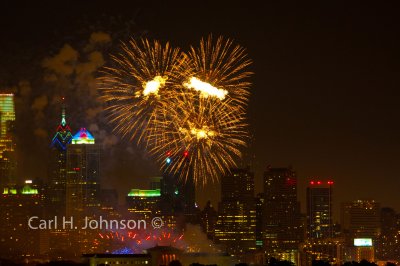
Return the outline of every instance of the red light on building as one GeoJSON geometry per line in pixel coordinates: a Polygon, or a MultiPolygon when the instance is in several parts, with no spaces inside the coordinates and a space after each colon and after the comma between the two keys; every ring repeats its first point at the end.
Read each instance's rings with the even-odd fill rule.
{"type": "Polygon", "coordinates": [[[314,181],[310,181],[310,184],[313,185],[314,185],[314,181]]]}
{"type": "Polygon", "coordinates": [[[78,166],[77,168],[73,168],[74,171],[80,171],[80,168],[78,166]]]}
{"type": "Polygon", "coordinates": [[[321,185],[321,181],[317,181],[317,184],[320,185],[321,185]]]}
{"type": "Polygon", "coordinates": [[[167,151],[166,156],[169,156],[167,157],[171,156],[171,151],[167,151]]]}
{"type": "Polygon", "coordinates": [[[186,157],[189,155],[188,151],[184,151],[183,156],[186,157]]]}
{"type": "Polygon", "coordinates": [[[328,185],[333,185],[335,183],[332,181],[328,181],[328,183],[327,181],[328,185]]]}

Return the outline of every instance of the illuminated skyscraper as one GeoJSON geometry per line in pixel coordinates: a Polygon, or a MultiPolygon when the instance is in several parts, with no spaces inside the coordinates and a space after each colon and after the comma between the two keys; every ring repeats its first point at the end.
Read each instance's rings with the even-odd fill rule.
{"type": "Polygon", "coordinates": [[[218,214],[218,219],[215,228],[215,238],[216,242],[224,245],[229,253],[241,255],[245,253],[256,249],[256,210],[254,194],[254,174],[248,169],[233,169],[230,174],[226,175],[221,178],[221,202],[219,203],[218,214]]]}
{"type": "Polygon", "coordinates": [[[149,221],[154,217],[159,216],[160,212],[159,207],[158,209],[161,194],[160,189],[148,190],[135,189],[131,189],[126,198],[126,202],[127,206],[129,212],[133,214],[135,219],[144,219],[149,221]]]}
{"type": "Polygon", "coordinates": [[[15,117],[14,98],[14,94],[0,94],[0,187],[12,186],[16,184],[16,166],[15,147],[15,143],[13,134],[15,117]]]}
{"type": "Polygon", "coordinates": [[[52,216],[57,215],[61,216],[65,215],[66,197],[66,171],[67,145],[71,143],[73,137],[69,126],[66,121],[65,105],[63,101],[62,107],[61,120],[59,125],[58,125],[56,133],[53,138],[51,144],[51,149],[49,161],[50,170],[49,173],[50,184],[49,195],[49,203],[52,210],[50,215],[52,216]]]}
{"type": "MultiPolygon", "coordinates": [[[[100,213],[100,168],[100,146],[95,143],[95,139],[87,129],[81,128],[72,138],[71,144],[67,145],[67,161],[66,184],[66,215],[68,218],[73,217],[74,223],[78,228],[82,228],[85,218],[92,219],[96,214],[100,213]]],[[[96,230],[72,230],[71,235],[71,241],[76,243],[75,248],[76,255],[91,252],[92,240],[96,230]]]]}
{"type": "Polygon", "coordinates": [[[333,237],[332,210],[332,189],[333,181],[310,181],[310,184],[307,188],[307,230],[307,234],[309,239],[318,239],[329,238],[333,237]]]}
{"type": "Polygon", "coordinates": [[[100,186],[99,182],[100,176],[99,170],[100,158],[100,149],[99,145],[95,144],[95,140],[89,131],[82,127],[79,132],[74,135],[72,139],[71,144],[67,146],[67,179],[66,183],[67,195],[67,200],[66,204],[67,212],[67,216],[82,215],[96,211],[100,203],[100,186]]]}
{"type": "Polygon", "coordinates": [[[264,233],[264,245],[269,255],[282,259],[295,261],[294,255],[297,251],[299,243],[304,239],[304,228],[302,227],[300,211],[300,204],[297,198],[297,177],[295,172],[290,168],[270,168],[269,166],[264,174],[264,213],[263,217],[264,233]]]}

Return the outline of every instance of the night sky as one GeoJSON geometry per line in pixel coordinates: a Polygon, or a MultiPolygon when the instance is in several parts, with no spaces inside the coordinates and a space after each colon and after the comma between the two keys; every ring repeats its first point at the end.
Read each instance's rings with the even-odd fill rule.
{"type": "MultiPolygon", "coordinates": [[[[17,136],[20,178],[46,177],[46,150],[59,119],[59,105],[49,99],[47,105],[40,106],[40,96],[65,94],[67,98],[79,100],[79,91],[60,87],[56,94],[50,85],[43,86],[43,59],[55,56],[66,43],[78,50],[84,50],[83,40],[87,40],[92,32],[105,32],[111,36],[112,42],[103,52],[105,56],[117,48],[119,39],[126,40],[130,35],[161,39],[186,49],[210,33],[230,37],[246,48],[254,63],[249,118],[254,138],[249,152],[256,175],[256,191],[261,192],[262,173],[268,164],[273,167],[292,166],[299,176],[299,197],[304,203],[306,183],[313,178],[334,179],[334,204],[337,212],[340,202],[362,198],[372,198],[400,212],[400,199],[397,195],[400,184],[399,164],[400,136],[399,78],[400,66],[399,16],[396,8],[386,1],[372,4],[357,0],[350,4],[339,1],[324,1],[318,4],[301,4],[267,2],[254,4],[249,1],[232,1],[217,5],[211,1],[186,2],[167,5],[167,1],[110,1],[106,2],[96,1],[74,1],[61,5],[46,1],[36,1],[28,5],[14,1],[3,1],[0,19],[1,30],[0,55],[0,88],[14,88],[17,94],[17,136]],[[21,81],[29,82],[30,89],[24,90],[21,81]]],[[[110,126],[99,122],[96,127],[103,125],[100,139],[114,139],[108,145],[104,160],[104,183],[109,187],[116,187],[124,194],[129,187],[144,186],[146,176],[157,175],[157,169],[143,150],[112,135],[110,126]]],[[[70,112],[69,122],[75,131],[86,122],[85,109],[90,97],[79,104],[81,111],[70,112]]],[[[208,197],[216,203],[219,190],[218,185],[208,186],[199,201],[202,206],[208,197]]],[[[74,109],[74,102],[69,104],[69,110],[74,109]]],[[[101,114],[96,113],[96,119],[103,119],[101,114]]]]}

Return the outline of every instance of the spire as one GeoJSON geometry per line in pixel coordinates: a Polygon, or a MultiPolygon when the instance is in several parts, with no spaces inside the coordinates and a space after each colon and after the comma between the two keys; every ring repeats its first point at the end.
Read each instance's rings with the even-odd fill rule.
{"type": "Polygon", "coordinates": [[[51,147],[55,147],[56,148],[60,151],[65,151],[67,147],[67,144],[70,144],[73,136],[72,135],[71,130],[66,121],[65,102],[65,97],[62,97],[62,105],[61,122],[58,126],[56,130],[56,133],[52,140],[51,145],[51,147]]]}
{"type": "Polygon", "coordinates": [[[65,98],[63,95],[62,100],[62,118],[61,123],[62,127],[65,127],[66,125],[66,119],[65,104],[65,98]]]}

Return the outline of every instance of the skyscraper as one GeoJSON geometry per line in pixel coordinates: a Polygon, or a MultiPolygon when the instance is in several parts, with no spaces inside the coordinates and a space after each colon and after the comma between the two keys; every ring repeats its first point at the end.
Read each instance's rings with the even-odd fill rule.
{"type": "MultiPolygon", "coordinates": [[[[23,186],[5,188],[0,198],[0,208],[2,211],[0,218],[0,257],[12,259],[31,258],[39,255],[40,251],[41,241],[39,241],[40,235],[42,230],[33,230],[28,227],[28,222],[31,217],[42,217],[43,205],[42,196],[40,193],[39,189],[32,187],[32,180],[27,180],[23,186]]],[[[31,226],[38,227],[38,218],[33,222],[31,226]]]]}
{"type": "Polygon", "coordinates": [[[206,236],[210,239],[214,239],[215,227],[216,222],[218,218],[218,214],[217,212],[212,205],[210,201],[208,201],[204,209],[201,211],[200,216],[200,221],[203,231],[208,235],[206,236]]]}
{"type": "MultiPolygon", "coordinates": [[[[65,215],[66,199],[66,171],[67,151],[67,147],[71,142],[73,137],[69,126],[66,121],[66,114],[65,105],[63,101],[62,106],[61,119],[60,123],[57,128],[56,133],[53,138],[51,142],[51,148],[49,162],[49,189],[49,206],[52,210],[50,214],[52,216],[56,215],[61,216],[65,215]]],[[[64,97],[62,100],[64,101],[64,97]]]]}
{"type": "Polygon", "coordinates": [[[287,259],[294,261],[295,259],[292,254],[296,254],[299,244],[304,238],[304,229],[302,226],[300,212],[300,204],[297,198],[297,177],[295,172],[290,168],[271,168],[269,167],[264,174],[264,212],[263,219],[264,229],[263,227],[265,246],[267,251],[270,255],[287,259]]]}
{"type": "Polygon", "coordinates": [[[254,193],[254,174],[248,169],[233,169],[230,174],[225,175],[221,179],[221,202],[219,203],[218,214],[218,219],[215,228],[215,240],[219,243],[224,245],[229,253],[241,255],[245,253],[256,249],[256,237],[255,233],[256,229],[256,211],[254,193]]]}
{"type": "Polygon", "coordinates": [[[99,185],[100,177],[100,146],[95,143],[95,139],[86,128],[81,128],[73,137],[71,143],[67,148],[67,179],[66,183],[67,187],[67,198],[66,200],[67,216],[77,216],[77,217],[90,214],[97,210],[100,204],[100,183],[99,185]]]}
{"type": "Polygon", "coordinates": [[[382,208],[380,212],[380,223],[381,231],[379,237],[378,248],[377,253],[379,259],[384,260],[400,260],[400,219],[399,215],[393,209],[389,208],[382,208]]]}
{"type": "Polygon", "coordinates": [[[12,186],[16,184],[16,165],[15,146],[15,142],[13,134],[15,117],[14,100],[14,94],[0,94],[0,188],[8,186],[12,186]]]}
{"type": "Polygon", "coordinates": [[[351,239],[358,238],[371,238],[376,239],[379,233],[380,223],[380,204],[373,200],[357,200],[355,201],[342,203],[341,214],[341,223],[343,232],[348,235],[351,239]]]}
{"type": "Polygon", "coordinates": [[[133,217],[137,219],[144,219],[150,221],[154,217],[158,217],[160,213],[159,208],[158,209],[161,194],[160,189],[149,190],[135,189],[131,189],[126,198],[126,202],[128,211],[134,215],[133,217]]]}
{"type": "Polygon", "coordinates": [[[91,252],[93,238],[97,230],[81,230],[85,218],[91,219],[100,212],[100,146],[95,144],[95,140],[91,133],[85,128],[81,128],[73,137],[71,143],[67,147],[66,197],[66,215],[68,218],[73,217],[74,224],[79,229],[70,231],[70,239],[73,244],[75,255],[91,252]]]}
{"type": "Polygon", "coordinates": [[[310,181],[310,184],[307,188],[306,200],[307,204],[307,234],[308,238],[313,239],[318,239],[329,238],[333,237],[332,228],[333,227],[332,220],[332,191],[333,181],[328,181],[324,182],[320,181],[310,181]]]}

